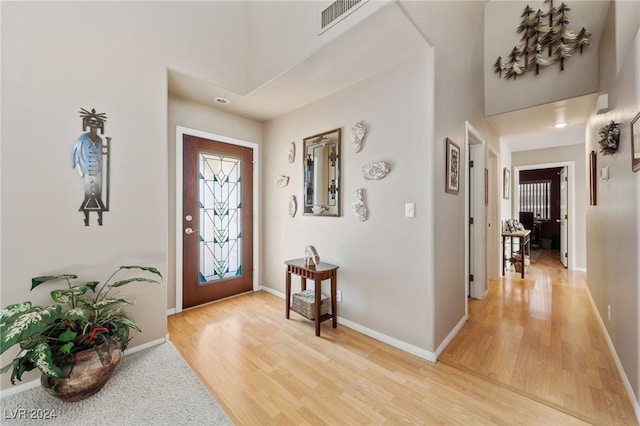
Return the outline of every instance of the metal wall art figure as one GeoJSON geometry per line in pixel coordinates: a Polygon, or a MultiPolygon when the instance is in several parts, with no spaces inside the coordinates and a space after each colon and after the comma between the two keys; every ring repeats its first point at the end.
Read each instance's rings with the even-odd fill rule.
{"type": "Polygon", "coordinates": [[[82,122],[82,130],[88,132],[81,135],[74,144],[71,155],[71,163],[83,180],[84,184],[84,199],[79,209],[84,215],[84,225],[89,227],[89,212],[96,212],[98,216],[98,225],[102,226],[103,222],[102,213],[109,210],[109,167],[110,145],[111,137],[105,137],[106,143],[98,134],[98,130],[104,136],[104,126],[107,118],[105,113],[96,113],[95,108],[90,111],[81,108],[80,115],[82,122]]]}

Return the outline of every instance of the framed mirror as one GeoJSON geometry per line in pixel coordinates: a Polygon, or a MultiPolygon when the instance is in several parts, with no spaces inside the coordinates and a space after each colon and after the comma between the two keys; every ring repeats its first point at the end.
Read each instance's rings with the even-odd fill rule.
{"type": "Polygon", "coordinates": [[[640,111],[630,123],[631,139],[631,146],[632,166],[632,170],[635,172],[640,171],[640,111]]]}
{"type": "Polygon", "coordinates": [[[314,216],[340,216],[340,163],[341,129],[336,129],[303,139],[303,169],[304,177],[303,200],[303,214],[314,216]]]}

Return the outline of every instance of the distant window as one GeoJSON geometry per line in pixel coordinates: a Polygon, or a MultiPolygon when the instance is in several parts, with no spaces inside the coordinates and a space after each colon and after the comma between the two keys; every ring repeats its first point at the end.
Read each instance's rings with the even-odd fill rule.
{"type": "Polygon", "coordinates": [[[537,182],[519,183],[520,211],[533,212],[534,214],[534,218],[549,219],[550,215],[550,195],[551,181],[545,181],[541,182],[537,182]]]}

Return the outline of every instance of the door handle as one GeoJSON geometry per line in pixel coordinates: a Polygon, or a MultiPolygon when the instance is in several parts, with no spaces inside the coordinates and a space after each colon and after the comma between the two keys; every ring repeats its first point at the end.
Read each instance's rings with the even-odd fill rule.
{"type": "Polygon", "coordinates": [[[195,232],[199,231],[199,229],[195,229],[195,230],[191,228],[187,228],[184,230],[185,234],[189,235],[195,232]]]}

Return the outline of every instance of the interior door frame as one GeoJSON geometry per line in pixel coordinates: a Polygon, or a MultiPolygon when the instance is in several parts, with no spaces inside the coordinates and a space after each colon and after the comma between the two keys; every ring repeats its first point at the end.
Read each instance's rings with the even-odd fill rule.
{"type": "Polygon", "coordinates": [[[576,181],[575,174],[575,161],[566,161],[562,162],[545,163],[537,164],[513,166],[513,175],[511,179],[513,183],[512,195],[513,199],[513,218],[519,217],[519,202],[515,201],[519,199],[519,172],[522,170],[530,170],[563,167],[567,167],[568,187],[568,203],[567,207],[568,213],[568,239],[567,244],[569,261],[568,266],[568,270],[575,270],[575,251],[576,253],[575,242],[576,235],[575,226],[576,221],[575,218],[576,213],[575,196],[575,185],[576,181]]]}
{"type": "Polygon", "coordinates": [[[253,270],[253,291],[259,290],[260,263],[259,238],[260,234],[259,223],[259,174],[259,145],[255,143],[225,136],[180,126],[176,126],[176,218],[175,230],[176,246],[175,260],[176,272],[176,314],[183,311],[183,267],[182,263],[183,255],[182,229],[183,219],[183,136],[188,135],[240,146],[248,147],[253,149],[253,270]]]}
{"type": "MultiPolygon", "coordinates": [[[[470,173],[465,173],[465,226],[465,318],[468,318],[468,299],[470,295],[469,287],[471,266],[470,265],[471,236],[469,230],[469,224],[471,208],[469,200],[470,181],[475,180],[475,188],[482,188],[481,194],[484,190],[484,171],[486,163],[488,145],[478,131],[467,121],[465,121],[465,171],[469,171],[470,145],[477,146],[476,150],[483,155],[480,161],[474,164],[474,179],[470,180],[470,173]]],[[[475,265],[480,266],[480,273],[484,277],[482,282],[474,279],[474,292],[473,297],[484,298],[488,284],[487,280],[486,249],[487,245],[486,240],[487,236],[486,233],[487,225],[486,212],[479,218],[474,216],[474,227],[476,230],[474,240],[474,251],[482,256],[476,256],[475,265]],[[481,257],[482,263],[478,263],[478,257],[481,257]]],[[[484,195],[480,197],[476,196],[476,206],[481,209],[485,208],[484,195]]],[[[474,278],[477,272],[474,271],[474,278]]]]}
{"type": "MultiPolygon", "coordinates": [[[[568,266],[568,244],[569,240],[568,233],[569,211],[568,204],[568,197],[569,191],[568,184],[568,167],[564,166],[561,170],[560,174],[561,178],[560,185],[560,212],[561,234],[561,243],[560,258],[561,262],[566,269],[568,266]],[[562,182],[564,178],[566,182],[562,182]]],[[[576,256],[573,252],[571,256],[576,256]]]]}
{"type": "Polygon", "coordinates": [[[500,205],[502,185],[501,187],[502,178],[500,164],[500,156],[498,151],[491,145],[487,145],[488,150],[487,167],[489,175],[489,191],[487,215],[487,280],[499,280],[501,268],[501,237],[500,205]]]}

